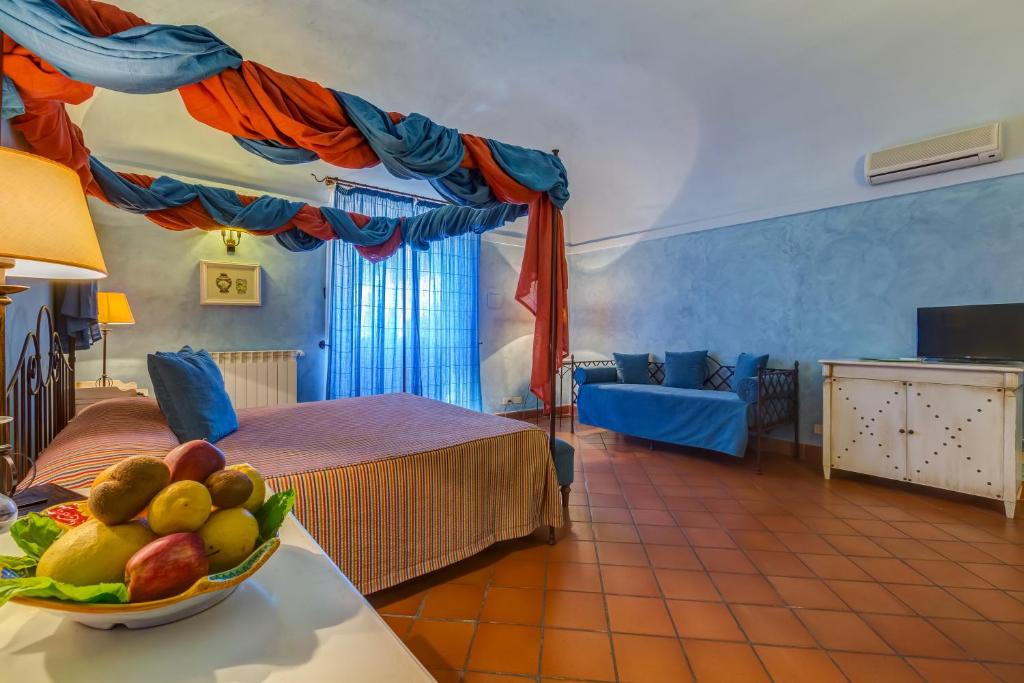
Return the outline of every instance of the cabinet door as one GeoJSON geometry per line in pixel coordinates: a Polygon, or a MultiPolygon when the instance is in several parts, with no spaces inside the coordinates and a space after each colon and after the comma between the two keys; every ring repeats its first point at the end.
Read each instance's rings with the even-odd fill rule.
{"type": "Polygon", "coordinates": [[[831,399],[831,465],[835,468],[888,478],[903,479],[906,475],[906,441],[904,432],[906,413],[905,387],[898,381],[839,378],[833,380],[831,399]]]}
{"type": "Polygon", "coordinates": [[[1003,469],[1003,391],[997,388],[934,384],[915,382],[907,386],[908,466],[910,480],[917,483],[994,498],[1002,493],[1003,469]]]}

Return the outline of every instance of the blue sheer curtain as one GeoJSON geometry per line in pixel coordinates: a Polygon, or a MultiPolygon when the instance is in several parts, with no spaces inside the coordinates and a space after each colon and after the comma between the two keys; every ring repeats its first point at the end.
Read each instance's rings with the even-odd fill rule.
{"type": "MultiPolygon", "coordinates": [[[[469,234],[432,243],[428,251],[415,251],[406,246],[385,262],[373,263],[362,258],[350,243],[330,242],[331,255],[328,268],[328,346],[327,398],[337,398],[405,391],[477,410],[481,408],[478,333],[477,327],[480,235],[469,234]]],[[[338,208],[367,215],[389,217],[411,216],[435,208],[437,204],[372,190],[338,188],[333,203],[338,208]]]]}

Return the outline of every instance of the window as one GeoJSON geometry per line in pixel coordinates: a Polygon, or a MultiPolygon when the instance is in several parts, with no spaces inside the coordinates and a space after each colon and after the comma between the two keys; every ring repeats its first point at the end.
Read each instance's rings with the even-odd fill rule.
{"type": "MultiPolygon", "coordinates": [[[[474,233],[433,243],[428,251],[416,251],[404,246],[387,261],[375,263],[363,259],[352,245],[338,241],[332,242],[328,268],[328,398],[348,397],[404,391],[479,410],[481,405],[477,321],[480,237],[474,233]]],[[[414,215],[437,206],[400,195],[361,189],[335,191],[335,205],[345,210],[372,216],[395,217],[414,215]]]]}

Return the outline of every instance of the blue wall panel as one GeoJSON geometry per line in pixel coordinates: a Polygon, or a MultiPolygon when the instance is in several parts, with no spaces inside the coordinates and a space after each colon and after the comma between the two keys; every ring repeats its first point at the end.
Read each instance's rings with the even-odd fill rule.
{"type": "Polygon", "coordinates": [[[651,352],[661,358],[666,350],[708,349],[731,364],[740,351],[770,352],[773,365],[801,362],[803,441],[817,443],[812,424],[821,421],[820,358],[915,355],[916,307],[923,306],[1023,302],[1024,294],[1024,174],[1000,178],[634,244],[571,256],[572,347],[577,356],[608,356],[612,351],[651,352]]]}

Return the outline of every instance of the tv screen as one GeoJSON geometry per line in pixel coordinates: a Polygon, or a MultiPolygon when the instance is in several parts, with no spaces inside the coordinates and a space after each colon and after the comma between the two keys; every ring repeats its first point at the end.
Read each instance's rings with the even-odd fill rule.
{"type": "Polygon", "coordinates": [[[977,360],[1024,360],[1024,303],[924,308],[918,308],[917,355],[923,358],[977,360]]]}

